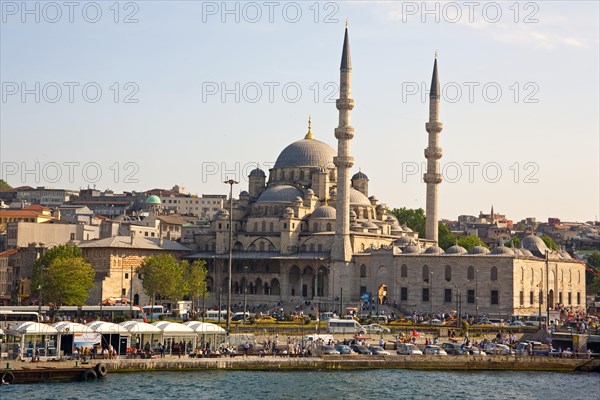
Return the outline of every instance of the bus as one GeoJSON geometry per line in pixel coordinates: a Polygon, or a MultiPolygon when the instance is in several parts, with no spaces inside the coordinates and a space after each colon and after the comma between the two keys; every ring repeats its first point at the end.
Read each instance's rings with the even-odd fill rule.
{"type": "Polygon", "coordinates": [[[74,321],[79,319],[83,322],[89,322],[100,319],[105,321],[126,320],[133,320],[141,322],[147,322],[144,312],[140,306],[136,305],[110,305],[106,306],[102,305],[95,305],[93,306],[63,306],[55,310],[48,306],[0,306],[0,312],[4,311],[21,312],[32,312],[38,315],[40,322],[50,320],[53,315],[55,319],[64,319],[74,321]]]}
{"type": "Polygon", "coordinates": [[[220,321],[226,321],[227,317],[227,311],[225,310],[221,310],[220,312],[217,310],[206,310],[206,314],[205,319],[207,320],[211,320],[218,321],[220,318],[220,321]]]}
{"type": "Polygon", "coordinates": [[[39,323],[41,322],[41,318],[39,313],[35,311],[24,311],[5,309],[0,309],[0,329],[5,330],[16,327],[18,325],[24,322],[34,322],[39,323]]]}
{"type": "Polygon", "coordinates": [[[361,334],[365,332],[364,328],[354,319],[327,319],[327,333],[346,333],[361,334]]]}
{"type": "Polygon", "coordinates": [[[164,308],[162,305],[147,305],[142,307],[144,312],[149,319],[154,320],[158,320],[160,316],[166,315],[164,308]]]}

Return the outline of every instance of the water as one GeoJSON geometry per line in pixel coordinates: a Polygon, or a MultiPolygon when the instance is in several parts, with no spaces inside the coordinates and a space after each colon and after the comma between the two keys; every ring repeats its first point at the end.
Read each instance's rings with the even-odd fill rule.
{"type": "Polygon", "coordinates": [[[286,400],[309,399],[345,400],[386,399],[532,399],[581,399],[600,400],[600,375],[592,373],[512,372],[503,371],[493,372],[383,370],[337,371],[292,371],[278,372],[220,371],[153,372],[131,373],[109,373],[106,379],[97,381],[0,386],[0,398],[5,399],[119,399],[278,399],[286,400]]]}

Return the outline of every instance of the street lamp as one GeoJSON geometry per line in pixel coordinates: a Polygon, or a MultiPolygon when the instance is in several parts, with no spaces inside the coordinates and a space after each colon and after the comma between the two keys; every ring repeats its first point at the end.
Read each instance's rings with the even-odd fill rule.
{"type": "Polygon", "coordinates": [[[229,202],[229,246],[228,279],[227,306],[227,310],[226,329],[229,333],[231,318],[230,314],[231,306],[232,279],[232,249],[233,229],[232,222],[233,224],[232,211],[232,191],[233,185],[240,182],[230,179],[223,182],[230,185],[229,202]]]}
{"type": "Polygon", "coordinates": [[[475,296],[476,315],[476,320],[478,320],[478,275],[479,271],[477,268],[475,276],[476,283],[475,296]]]}
{"type": "Polygon", "coordinates": [[[243,313],[242,324],[244,324],[245,323],[247,306],[247,292],[248,284],[247,275],[248,267],[246,266],[244,266],[245,277],[244,288],[244,308],[243,313]]]}
{"type": "Polygon", "coordinates": [[[432,290],[433,290],[432,286],[433,276],[433,271],[431,271],[430,274],[430,278],[429,282],[430,288],[429,292],[430,312],[430,322],[433,318],[433,294],[432,290]]]}

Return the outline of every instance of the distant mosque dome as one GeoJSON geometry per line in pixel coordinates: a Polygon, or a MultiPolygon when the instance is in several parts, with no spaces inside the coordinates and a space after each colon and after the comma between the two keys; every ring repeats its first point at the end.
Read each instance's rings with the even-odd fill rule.
{"type": "Polygon", "coordinates": [[[155,195],[151,195],[145,199],[145,204],[160,204],[162,203],[159,197],[155,195]]]}
{"type": "Polygon", "coordinates": [[[326,205],[319,207],[312,213],[311,218],[314,219],[331,219],[335,220],[336,218],[336,209],[330,206],[326,205]]]}
{"type": "Polygon", "coordinates": [[[475,255],[481,255],[488,254],[491,252],[486,247],[482,246],[474,246],[468,253],[468,254],[475,255]]]}
{"type": "Polygon", "coordinates": [[[499,246],[498,246],[491,251],[491,254],[494,255],[512,255],[514,256],[515,254],[511,249],[503,245],[499,246]]]}
{"type": "Polygon", "coordinates": [[[467,253],[467,250],[463,247],[457,244],[454,245],[450,247],[446,250],[446,254],[463,254],[467,253]]]}
{"type": "Polygon", "coordinates": [[[269,188],[263,192],[261,194],[257,200],[257,202],[284,202],[291,203],[295,202],[298,196],[302,202],[302,196],[303,194],[301,190],[295,187],[288,185],[280,185],[269,188]]]}
{"type": "Polygon", "coordinates": [[[275,163],[274,168],[296,167],[333,167],[333,159],[336,154],[335,150],[327,144],[315,139],[302,139],[287,146],[279,155],[275,163]]]}
{"type": "Polygon", "coordinates": [[[424,252],[424,254],[443,254],[445,253],[443,249],[440,247],[436,245],[435,245],[428,247],[424,252]]]}
{"type": "Polygon", "coordinates": [[[351,179],[352,180],[356,180],[361,179],[368,180],[368,179],[367,175],[360,171],[359,172],[353,175],[351,179]]]}
{"type": "Polygon", "coordinates": [[[249,175],[250,176],[266,177],[266,175],[264,171],[257,167],[257,168],[251,171],[249,175]]]}

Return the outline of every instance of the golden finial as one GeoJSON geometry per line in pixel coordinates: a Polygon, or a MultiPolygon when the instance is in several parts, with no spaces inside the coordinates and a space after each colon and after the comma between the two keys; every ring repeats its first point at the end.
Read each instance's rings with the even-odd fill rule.
{"type": "Polygon", "coordinates": [[[348,22],[348,18],[347,16],[345,26],[347,30],[349,23],[348,22]]]}
{"type": "Polygon", "coordinates": [[[306,135],[305,134],[305,139],[313,139],[313,136],[311,128],[312,128],[312,123],[311,116],[309,113],[308,126],[308,131],[306,135]]]}

